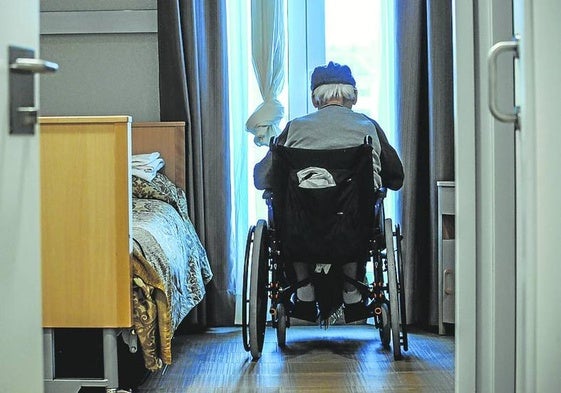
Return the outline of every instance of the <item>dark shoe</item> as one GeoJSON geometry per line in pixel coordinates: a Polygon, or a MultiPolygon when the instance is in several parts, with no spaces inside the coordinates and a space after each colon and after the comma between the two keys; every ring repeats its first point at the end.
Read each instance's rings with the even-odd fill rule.
{"type": "Polygon", "coordinates": [[[305,320],[311,322],[316,322],[318,317],[318,310],[317,306],[316,301],[303,301],[294,296],[292,300],[293,305],[292,310],[290,316],[298,319],[305,320]]]}
{"type": "Polygon", "coordinates": [[[345,322],[348,323],[366,319],[373,316],[373,311],[367,306],[366,301],[361,300],[361,301],[351,304],[344,304],[344,312],[345,322]]]}

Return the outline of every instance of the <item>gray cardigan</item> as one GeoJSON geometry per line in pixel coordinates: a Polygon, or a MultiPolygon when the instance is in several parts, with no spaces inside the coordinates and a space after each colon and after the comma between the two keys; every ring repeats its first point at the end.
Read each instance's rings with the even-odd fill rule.
{"type": "MultiPolygon", "coordinates": [[[[308,115],[295,119],[288,123],[277,139],[277,143],[289,147],[326,150],[356,146],[364,142],[365,136],[372,136],[374,176],[375,187],[383,186],[396,190],[402,187],[404,177],[402,164],[396,152],[389,143],[381,127],[372,119],[362,114],[353,111],[347,107],[336,105],[328,105],[308,115]]],[[[264,158],[254,166],[254,184],[257,189],[266,189],[271,187],[272,158],[270,150],[264,158]]]]}

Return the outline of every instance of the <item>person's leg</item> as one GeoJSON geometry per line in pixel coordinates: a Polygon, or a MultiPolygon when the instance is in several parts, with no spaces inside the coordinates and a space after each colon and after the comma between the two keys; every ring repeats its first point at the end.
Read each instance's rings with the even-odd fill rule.
{"type": "MultiPolygon", "coordinates": [[[[317,308],[314,288],[309,282],[308,284],[296,290],[296,296],[292,298],[293,306],[291,316],[312,322],[316,322],[319,314],[317,308]]],[[[310,277],[310,265],[305,263],[296,262],[292,264],[295,272],[297,283],[310,277]]]]}
{"type": "MultiPolygon", "coordinates": [[[[366,304],[367,298],[363,300],[361,294],[355,286],[348,282],[344,281],[343,288],[344,316],[347,323],[365,319],[373,315],[366,304]]],[[[347,276],[359,281],[364,277],[358,277],[359,271],[359,267],[358,263],[350,263],[342,266],[342,272],[347,276]]],[[[363,273],[361,268],[361,274],[363,273]]]]}
{"type": "MultiPolygon", "coordinates": [[[[310,277],[310,270],[309,264],[304,263],[300,262],[294,262],[293,265],[297,281],[299,282],[306,279],[310,277]]],[[[297,289],[297,296],[299,300],[304,301],[315,301],[315,294],[313,286],[309,283],[304,286],[297,289]]]]}
{"type": "MultiPolygon", "coordinates": [[[[343,285],[343,300],[345,304],[353,304],[358,302],[362,300],[362,296],[355,286],[348,281],[344,280],[343,285]]],[[[342,266],[342,270],[343,274],[347,276],[356,280],[359,280],[358,276],[358,263],[347,263],[342,266]]]]}

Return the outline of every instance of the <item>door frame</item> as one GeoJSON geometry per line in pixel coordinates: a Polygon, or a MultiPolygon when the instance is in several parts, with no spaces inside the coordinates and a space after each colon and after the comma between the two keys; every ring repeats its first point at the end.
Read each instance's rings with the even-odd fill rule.
{"type": "Polygon", "coordinates": [[[474,9],[472,1],[454,0],[452,8],[453,29],[454,99],[454,127],[456,218],[456,254],[455,269],[456,273],[455,342],[455,391],[459,393],[475,391],[476,381],[476,322],[474,317],[476,313],[476,235],[476,169],[475,152],[476,106],[474,61],[475,57],[474,38],[474,9]]]}
{"type": "MultiPolygon", "coordinates": [[[[515,385],[515,297],[516,258],[515,243],[515,137],[514,125],[496,122],[488,109],[488,52],[494,43],[512,39],[512,24],[504,23],[505,18],[512,21],[512,0],[486,0],[472,1],[456,0],[453,13],[454,34],[455,150],[456,196],[456,303],[456,364],[455,371],[457,392],[490,391],[514,391],[515,385]]],[[[514,98],[512,56],[500,58],[501,73],[496,76],[501,108],[513,108],[514,98]]]]}

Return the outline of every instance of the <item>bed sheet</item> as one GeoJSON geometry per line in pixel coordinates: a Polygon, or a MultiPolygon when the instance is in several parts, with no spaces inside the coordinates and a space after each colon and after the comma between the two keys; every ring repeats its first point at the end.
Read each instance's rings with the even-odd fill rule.
{"type": "Polygon", "coordinates": [[[159,369],[164,364],[171,364],[171,340],[178,325],[183,319],[205,296],[205,285],[213,278],[206,252],[186,212],[186,203],[181,189],[171,199],[169,192],[163,193],[153,192],[154,184],[147,184],[137,181],[137,185],[133,187],[133,227],[133,256],[132,260],[133,278],[133,323],[143,351],[146,368],[152,371],[159,369]],[[138,192],[138,183],[144,187],[142,192],[138,192]]]}

